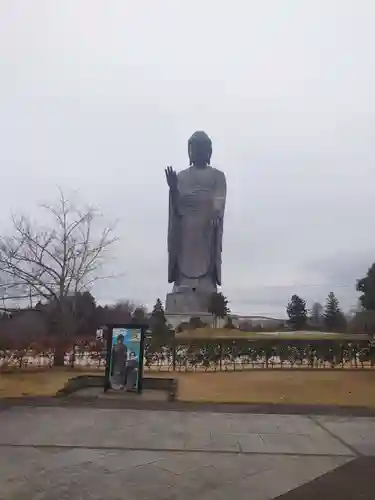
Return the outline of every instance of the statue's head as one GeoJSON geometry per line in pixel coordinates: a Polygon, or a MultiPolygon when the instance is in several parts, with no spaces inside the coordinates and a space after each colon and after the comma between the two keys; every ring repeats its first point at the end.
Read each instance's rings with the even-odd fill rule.
{"type": "Polygon", "coordinates": [[[203,168],[209,165],[210,163],[212,152],[212,141],[204,131],[196,131],[190,138],[188,142],[188,149],[190,165],[193,165],[199,168],[203,168]]]}

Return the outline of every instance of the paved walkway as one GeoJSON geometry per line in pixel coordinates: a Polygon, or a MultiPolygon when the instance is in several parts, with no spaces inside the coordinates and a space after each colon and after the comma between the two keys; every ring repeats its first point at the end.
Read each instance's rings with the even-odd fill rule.
{"type": "Polygon", "coordinates": [[[0,411],[0,499],[44,499],[138,499],[191,499],[199,495],[199,500],[226,499],[230,498],[260,500],[272,499],[320,476],[364,456],[375,456],[375,418],[360,418],[286,415],[271,415],[195,412],[43,407],[14,407],[0,411]]]}

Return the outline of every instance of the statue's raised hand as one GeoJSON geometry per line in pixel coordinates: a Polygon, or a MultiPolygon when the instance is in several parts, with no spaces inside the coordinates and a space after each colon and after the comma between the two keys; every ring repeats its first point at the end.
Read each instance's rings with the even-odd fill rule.
{"type": "Polygon", "coordinates": [[[177,182],[178,184],[177,174],[173,169],[171,166],[167,166],[167,167],[165,170],[166,179],[170,190],[174,191],[177,190],[177,182]]]}

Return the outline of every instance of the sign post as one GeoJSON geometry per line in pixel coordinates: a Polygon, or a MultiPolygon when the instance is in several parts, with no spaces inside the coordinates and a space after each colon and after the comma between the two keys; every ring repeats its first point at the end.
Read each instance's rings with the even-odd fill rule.
{"type": "Polygon", "coordinates": [[[111,390],[141,393],[142,391],[143,365],[144,359],[144,341],[145,333],[147,329],[147,325],[123,324],[113,324],[107,325],[106,334],[106,366],[104,391],[111,390]]]}

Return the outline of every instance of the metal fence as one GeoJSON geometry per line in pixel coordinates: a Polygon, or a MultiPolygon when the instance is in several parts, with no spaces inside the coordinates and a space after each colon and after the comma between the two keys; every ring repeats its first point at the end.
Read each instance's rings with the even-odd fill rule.
{"type": "MultiPolygon", "coordinates": [[[[316,340],[306,341],[278,339],[252,340],[237,339],[221,341],[175,341],[168,345],[161,345],[151,341],[145,342],[144,363],[144,371],[172,372],[170,371],[199,372],[236,371],[267,369],[374,369],[375,365],[375,347],[367,340],[354,341],[316,340]]],[[[76,346],[68,351],[65,356],[65,365],[75,369],[98,370],[105,368],[106,352],[104,344],[96,342],[76,346]]],[[[52,349],[45,352],[25,349],[21,350],[0,350],[0,368],[47,368],[53,365],[54,354],[52,349]]]]}
{"type": "Polygon", "coordinates": [[[375,367],[375,349],[369,341],[356,342],[314,341],[308,343],[295,341],[240,341],[212,342],[204,342],[166,346],[156,349],[150,345],[146,346],[145,359],[145,369],[164,371],[237,371],[263,369],[371,369],[375,367]]]}

